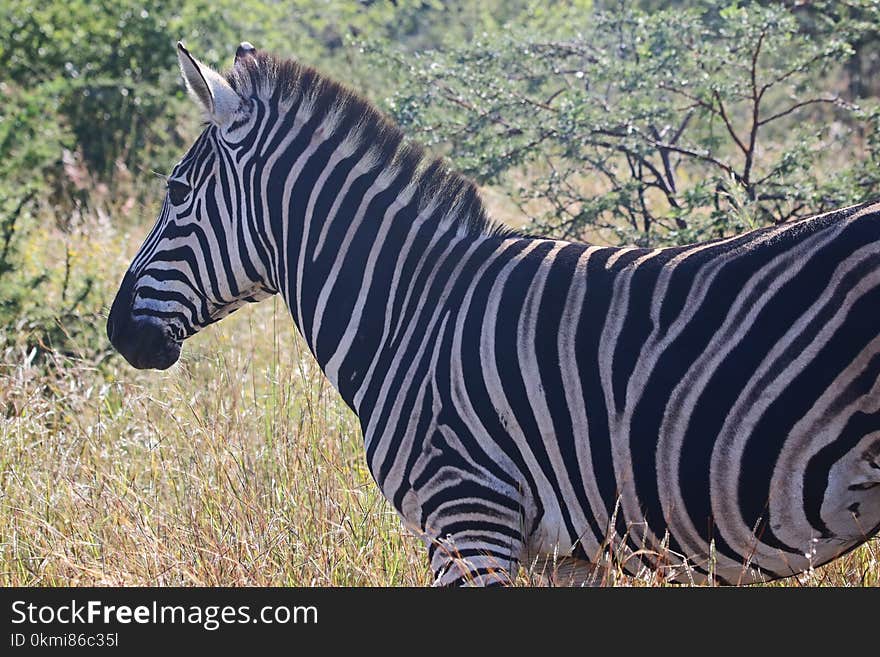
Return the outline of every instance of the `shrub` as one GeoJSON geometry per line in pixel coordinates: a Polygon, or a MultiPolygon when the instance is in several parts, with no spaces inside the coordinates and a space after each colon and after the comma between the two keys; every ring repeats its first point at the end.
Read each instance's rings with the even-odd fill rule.
{"type": "Polygon", "coordinates": [[[707,2],[650,12],[622,2],[610,9],[587,11],[577,3],[548,7],[468,43],[447,43],[444,48],[410,57],[383,42],[367,41],[363,46],[376,62],[400,76],[401,90],[386,101],[402,124],[450,156],[458,167],[482,182],[508,187],[534,230],[562,237],[582,237],[647,246],[689,242],[800,217],[871,198],[880,180],[876,134],[878,114],[870,100],[848,97],[845,66],[867,34],[875,34],[877,8],[868,3],[846,14],[821,5],[806,17],[780,4],[736,3],[721,7],[707,2]]]}

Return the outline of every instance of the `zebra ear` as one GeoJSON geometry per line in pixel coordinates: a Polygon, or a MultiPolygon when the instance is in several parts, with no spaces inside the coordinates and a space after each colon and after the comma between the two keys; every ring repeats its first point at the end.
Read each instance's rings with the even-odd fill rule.
{"type": "Polygon", "coordinates": [[[178,42],[178,58],[180,66],[187,88],[191,95],[199,104],[209,119],[218,124],[222,124],[234,114],[243,101],[222,76],[207,66],[203,64],[189,53],[182,43],[178,42]]]}
{"type": "Polygon", "coordinates": [[[247,58],[255,57],[256,49],[250,42],[244,41],[246,42],[241,42],[236,51],[234,64],[238,64],[245,61],[247,58]]]}

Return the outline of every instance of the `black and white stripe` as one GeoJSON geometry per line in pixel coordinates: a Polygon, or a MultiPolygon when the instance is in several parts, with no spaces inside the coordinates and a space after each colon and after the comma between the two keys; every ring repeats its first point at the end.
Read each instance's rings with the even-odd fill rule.
{"type": "Polygon", "coordinates": [[[826,562],[862,543],[880,529],[880,206],[861,206],[703,244],[663,249],[610,248],[523,236],[487,221],[474,186],[413,146],[367,102],[308,68],[243,48],[224,79],[181,50],[181,65],[189,86],[204,108],[210,125],[175,169],[161,216],[127,274],[107,327],[114,344],[137,366],[167,366],[174,345],[246,302],[280,292],[323,371],[362,422],[368,464],[380,488],[409,526],[426,539],[437,583],[499,583],[536,558],[563,556],[587,567],[616,564],[631,573],[660,568],[668,579],[738,583],[787,576],[826,562]]]}

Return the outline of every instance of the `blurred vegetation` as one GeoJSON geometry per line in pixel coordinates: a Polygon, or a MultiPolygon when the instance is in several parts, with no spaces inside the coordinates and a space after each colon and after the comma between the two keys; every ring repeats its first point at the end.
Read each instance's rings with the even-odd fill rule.
{"type": "Polygon", "coordinates": [[[15,361],[53,352],[99,360],[108,354],[102,316],[121,272],[109,273],[80,243],[101,231],[144,233],[161,195],[161,182],[153,173],[167,171],[199,129],[195,111],[186,100],[177,69],[174,42],[182,39],[207,63],[224,68],[240,40],[311,63],[361,89],[399,120],[408,133],[449,157],[455,166],[513,202],[505,220],[527,223],[531,231],[557,236],[653,246],[695,241],[873,198],[880,179],[878,135],[878,2],[768,2],[538,1],[340,0],[241,3],[224,0],[181,2],[6,0],[0,10],[0,350],[15,361]],[[51,232],[54,249],[40,246],[51,232]]]}
{"type": "Polygon", "coordinates": [[[467,174],[509,190],[538,233],[648,246],[693,242],[812,214],[874,197],[879,182],[876,99],[862,72],[867,62],[875,67],[878,6],[876,2],[844,3],[597,2],[589,13],[573,2],[566,7],[535,9],[502,30],[411,57],[380,42],[364,44],[366,51],[398,73],[399,89],[389,104],[407,130],[447,153],[467,174]]]}

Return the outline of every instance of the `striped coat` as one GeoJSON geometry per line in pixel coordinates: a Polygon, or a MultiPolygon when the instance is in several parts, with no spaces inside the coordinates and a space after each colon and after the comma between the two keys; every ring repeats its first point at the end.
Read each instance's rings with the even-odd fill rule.
{"type": "Polygon", "coordinates": [[[205,131],[172,173],[162,214],[126,274],[107,322],[114,346],[136,367],[167,367],[177,360],[183,340],[241,305],[279,292],[323,371],[361,420],[368,464],[377,483],[407,525],[425,539],[437,584],[505,583],[520,565],[546,559],[566,562],[584,579],[614,565],[635,574],[654,568],[671,580],[739,583],[788,576],[827,561],[866,541],[880,526],[880,399],[875,388],[879,367],[880,207],[861,206],[703,244],[655,250],[595,246],[522,235],[488,221],[474,185],[412,145],[366,101],[311,69],[241,46],[232,71],[221,77],[180,48],[184,79],[209,120],[205,131]]]}

